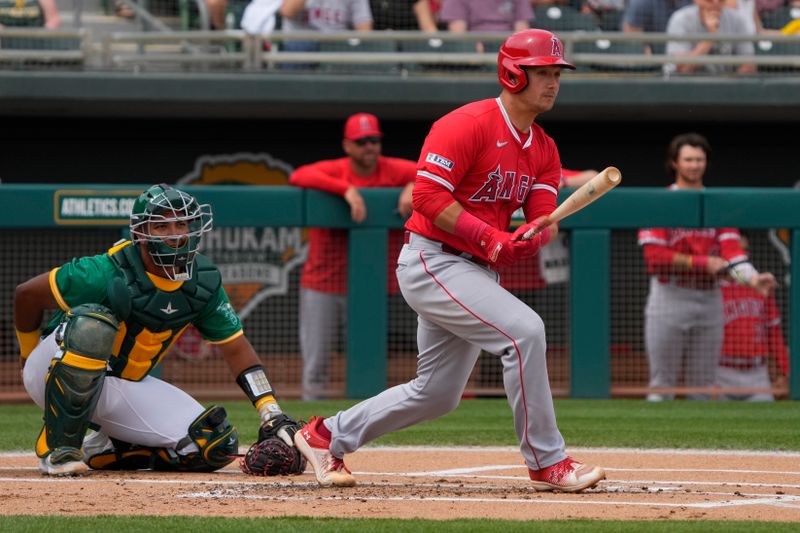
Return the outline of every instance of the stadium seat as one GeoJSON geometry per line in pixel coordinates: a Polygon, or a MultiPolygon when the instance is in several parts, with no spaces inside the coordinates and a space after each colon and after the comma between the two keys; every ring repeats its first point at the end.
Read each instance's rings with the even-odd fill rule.
{"type": "MultiPolygon", "coordinates": [[[[755,43],[755,51],[757,56],[800,56],[800,44],[775,42],[765,39],[761,39],[755,43]]],[[[800,71],[800,67],[796,67],[776,65],[762,65],[758,67],[760,72],[766,72],[777,73],[781,72],[794,73],[800,71]]]]}
{"type": "MultiPolygon", "coordinates": [[[[590,42],[576,43],[574,51],[577,53],[583,53],[617,55],[645,55],[645,46],[643,43],[631,42],[617,42],[604,38],[600,38],[590,42]]],[[[592,70],[606,72],[656,72],[661,70],[660,65],[636,65],[614,64],[591,64],[587,64],[592,70]]]]}
{"type": "Polygon", "coordinates": [[[555,32],[564,31],[599,31],[600,29],[598,22],[592,15],[584,14],[569,6],[542,5],[535,8],[534,11],[535,18],[531,22],[531,27],[544,29],[555,32]]]}
{"type": "MultiPolygon", "coordinates": [[[[398,51],[396,41],[367,41],[356,38],[352,38],[343,41],[325,42],[320,42],[319,51],[324,52],[361,53],[368,52],[391,53],[398,51]]],[[[321,63],[321,71],[329,73],[376,73],[385,74],[398,70],[397,64],[391,62],[379,61],[375,63],[321,63]]]]}
{"type": "Polygon", "coordinates": [[[624,16],[624,11],[609,9],[600,12],[597,17],[600,28],[604,31],[622,31],[622,23],[624,16]]]}
{"type": "Polygon", "coordinates": [[[782,29],[787,24],[795,20],[800,19],[800,7],[793,7],[785,6],[775,10],[763,12],[761,15],[763,27],[767,29],[782,29]]]}
{"type": "MultiPolygon", "coordinates": [[[[461,54],[470,53],[476,53],[475,42],[461,42],[445,41],[441,39],[432,38],[424,41],[405,41],[400,43],[400,51],[406,53],[437,53],[442,54],[457,53],[461,54]]],[[[461,64],[443,64],[421,63],[405,63],[405,67],[408,71],[421,72],[437,71],[441,72],[466,71],[473,71],[480,70],[480,66],[461,64]]]]}

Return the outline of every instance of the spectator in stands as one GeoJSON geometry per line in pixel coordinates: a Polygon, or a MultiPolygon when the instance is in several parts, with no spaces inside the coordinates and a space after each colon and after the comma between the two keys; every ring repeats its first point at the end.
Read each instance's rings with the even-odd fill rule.
{"type": "Polygon", "coordinates": [[[0,2],[0,28],[7,27],[43,27],[49,29],[56,29],[60,27],[61,23],[60,15],[55,0],[4,0],[0,2]]]}
{"type": "MultiPolygon", "coordinates": [[[[337,342],[340,328],[346,323],[347,303],[347,234],[345,230],[310,228],[309,233],[309,254],[301,275],[300,304],[300,346],[303,359],[303,398],[307,400],[324,398],[328,389],[330,355],[337,342]]],[[[412,192],[416,171],[416,161],[381,156],[382,134],[377,117],[366,113],[357,113],[346,120],[342,145],[346,157],[318,162],[300,167],[290,176],[290,185],[320,190],[342,197],[349,206],[352,220],[357,223],[363,222],[367,215],[365,203],[358,189],[366,187],[404,187],[398,199],[397,208],[401,216],[406,217],[411,213],[412,192]]],[[[390,232],[389,255],[394,258],[402,247],[402,231],[390,232]]],[[[391,267],[387,273],[390,293],[399,291],[394,270],[395,262],[390,260],[391,267]]]]}
{"type": "Polygon", "coordinates": [[[745,23],[747,33],[751,34],[762,33],[763,31],[763,26],[761,22],[760,16],[757,10],[756,0],[724,0],[724,6],[737,11],[745,23]]]}
{"type": "MultiPolygon", "coordinates": [[[[725,0],[694,0],[694,5],[686,6],[673,13],[667,25],[667,33],[677,36],[704,34],[730,34],[745,35],[749,34],[747,23],[738,11],[723,6],[725,0]]],[[[668,41],[666,54],[693,57],[711,55],[755,55],[753,42],[723,42],[706,40],[708,41],[668,41]]],[[[665,75],[675,72],[682,74],[688,74],[701,72],[709,74],[720,74],[734,71],[739,74],[752,74],[757,71],[756,64],[748,63],[737,67],[713,64],[668,64],[664,66],[665,75]]]]}
{"type": "MultiPolygon", "coordinates": [[[[666,31],[667,23],[670,17],[677,9],[691,4],[692,0],[628,0],[623,21],[623,31],[635,33],[640,32],[653,32],[662,33],[666,31]]],[[[647,53],[656,53],[664,49],[662,44],[651,44],[647,46],[647,53]]]]}
{"type": "Polygon", "coordinates": [[[580,11],[585,14],[592,15],[596,18],[602,29],[606,31],[620,31],[625,8],[625,0],[579,0],[580,11]]]}
{"type": "MultiPolygon", "coordinates": [[[[782,332],[780,315],[773,295],[764,296],[753,289],[730,281],[724,280],[721,284],[724,306],[725,327],[722,353],[717,371],[717,386],[724,389],[761,389],[760,393],[754,391],[746,393],[723,392],[721,399],[756,401],[774,401],[773,393],[766,391],[771,388],[769,357],[774,357],[779,374],[776,384],[779,389],[786,387],[789,369],[788,354],[782,332]]],[[[747,238],[742,236],[740,240],[742,249],[747,254],[749,246],[747,238]]]]}
{"type": "MultiPolygon", "coordinates": [[[[278,12],[282,18],[282,28],[284,32],[312,31],[329,32],[353,30],[369,31],[373,30],[373,20],[368,0],[284,0],[278,12]]],[[[283,42],[282,49],[288,51],[318,51],[318,43],[311,41],[296,41],[288,40],[283,42]]]]}
{"type": "Polygon", "coordinates": [[[374,22],[374,30],[421,30],[427,32],[437,32],[437,26],[429,0],[370,0],[370,5],[374,22]]]}
{"type": "MultiPolygon", "coordinates": [[[[455,33],[502,31],[515,32],[529,28],[529,22],[534,16],[529,0],[506,0],[491,2],[484,0],[443,0],[440,19],[448,24],[448,30],[455,33]]],[[[483,43],[476,43],[476,51],[483,54],[487,46],[483,43]]]]}

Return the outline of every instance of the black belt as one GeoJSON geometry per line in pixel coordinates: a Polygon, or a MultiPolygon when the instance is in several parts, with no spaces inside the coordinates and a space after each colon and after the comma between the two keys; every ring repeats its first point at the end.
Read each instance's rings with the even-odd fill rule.
{"type": "MultiPolygon", "coordinates": [[[[488,267],[492,265],[488,261],[468,253],[460,250],[447,244],[424,237],[428,240],[439,245],[442,252],[461,257],[481,266],[488,267]]],[[[404,237],[404,244],[410,244],[411,231],[406,231],[404,237]]]]}

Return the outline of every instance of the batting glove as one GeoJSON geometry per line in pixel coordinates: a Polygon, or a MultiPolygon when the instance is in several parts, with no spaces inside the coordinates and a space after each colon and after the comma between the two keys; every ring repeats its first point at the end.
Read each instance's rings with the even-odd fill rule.
{"type": "Polygon", "coordinates": [[[513,263],[516,258],[513,245],[511,241],[512,237],[511,233],[502,231],[487,225],[481,236],[479,243],[482,249],[485,253],[490,263],[499,266],[507,266],[513,263]]]}

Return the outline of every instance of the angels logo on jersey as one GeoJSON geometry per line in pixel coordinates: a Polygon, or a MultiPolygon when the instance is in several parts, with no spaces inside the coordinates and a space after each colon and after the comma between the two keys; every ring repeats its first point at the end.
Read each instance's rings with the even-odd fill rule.
{"type": "Polygon", "coordinates": [[[517,202],[523,203],[526,197],[530,187],[535,178],[525,175],[521,175],[518,180],[516,171],[502,171],[499,164],[496,169],[489,174],[484,184],[470,197],[470,201],[481,202],[495,202],[499,200],[511,200],[513,196],[517,202]]]}

